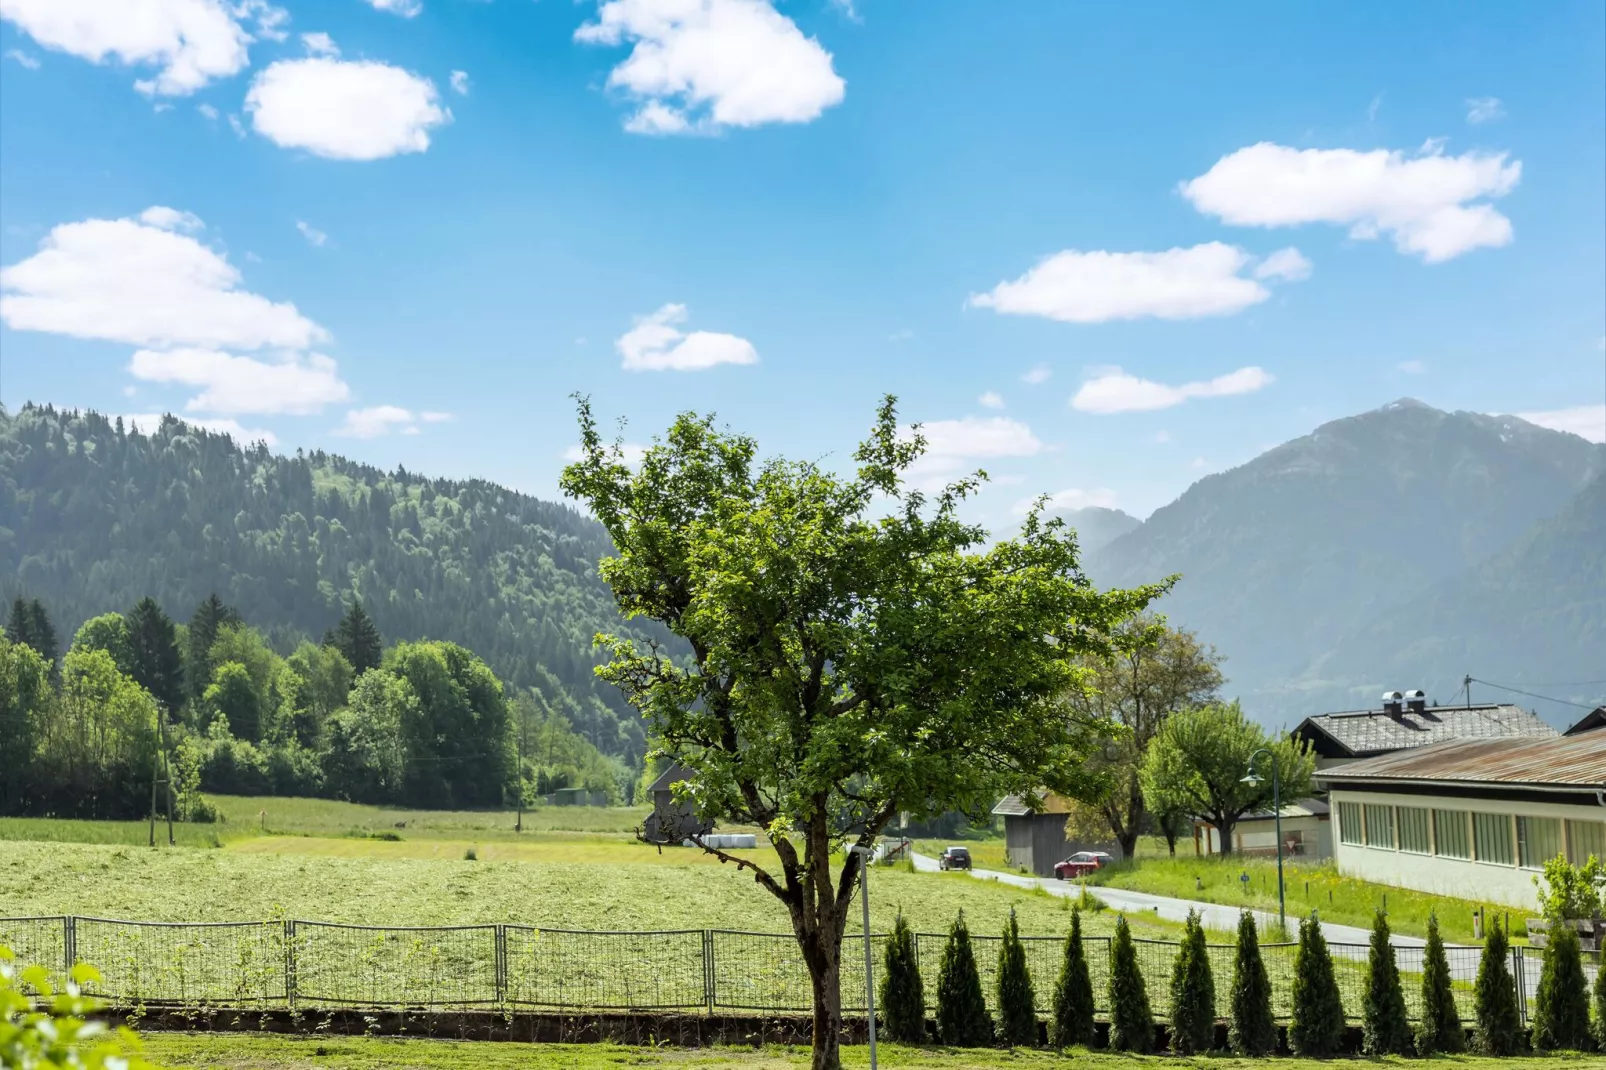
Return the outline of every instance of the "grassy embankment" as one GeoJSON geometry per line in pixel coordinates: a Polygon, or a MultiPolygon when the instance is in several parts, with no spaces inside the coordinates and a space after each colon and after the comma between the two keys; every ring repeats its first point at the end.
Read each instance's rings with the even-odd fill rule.
{"type": "MultiPolygon", "coordinates": [[[[679,1049],[622,1047],[611,1045],[546,1045],[387,1038],[313,1038],[233,1034],[158,1034],[146,1038],[146,1055],[171,1070],[305,1070],[313,1067],[340,1070],[516,1070],[610,1070],[623,1066],[658,1066],[696,1070],[789,1070],[810,1065],[806,1049],[788,1047],[679,1049]]],[[[1242,1070],[1270,1067],[1280,1070],[1325,1070],[1349,1065],[1375,1067],[1420,1065],[1418,1060],[1392,1059],[1357,1060],[1241,1059],[1222,1054],[1196,1058],[1142,1057],[1077,1050],[1063,1054],[1022,1050],[1009,1051],[918,1048],[882,1044],[878,1054],[881,1067],[956,1070],[1068,1067],[1077,1070],[1135,1070],[1146,1066],[1161,1070],[1206,1067],[1216,1070],[1242,1070]]],[[[1520,1059],[1457,1057],[1435,1059],[1433,1064],[1465,1070],[1512,1070],[1532,1066],[1568,1068],[1603,1065],[1598,1056],[1561,1055],[1520,1059]]],[[[868,1048],[854,1045],[842,1051],[847,1066],[868,1066],[868,1048]]]]}

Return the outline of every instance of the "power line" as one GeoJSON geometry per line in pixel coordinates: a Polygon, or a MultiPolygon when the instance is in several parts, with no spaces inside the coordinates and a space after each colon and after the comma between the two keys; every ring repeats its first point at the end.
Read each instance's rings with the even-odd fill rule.
{"type": "Polygon", "coordinates": [[[1574,707],[1586,710],[1593,710],[1597,706],[1579,703],[1543,695],[1476,678],[1466,677],[1469,681],[1527,697],[1574,707]]]}

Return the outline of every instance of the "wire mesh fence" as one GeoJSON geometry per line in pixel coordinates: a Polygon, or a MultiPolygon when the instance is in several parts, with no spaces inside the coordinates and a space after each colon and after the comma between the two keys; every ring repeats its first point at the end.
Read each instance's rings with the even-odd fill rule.
{"type": "MultiPolygon", "coordinates": [[[[428,1010],[485,1006],[580,1010],[720,1010],[803,1014],[812,1008],[812,989],[801,949],[792,934],[710,930],[650,931],[575,931],[510,924],[439,927],[383,927],[289,920],[228,923],[154,923],[78,917],[0,918],[0,943],[11,948],[19,961],[61,970],[70,962],[91,962],[102,975],[93,992],[118,1003],[255,1008],[317,1005],[428,1010]]],[[[1038,1012],[1050,1013],[1067,943],[1062,936],[1022,936],[1038,1012]]],[[[1134,939],[1136,958],[1156,1016],[1170,1016],[1170,980],[1178,945],[1171,941],[1134,939]]],[[[1369,949],[1366,944],[1329,943],[1345,1015],[1357,1020],[1363,1007],[1369,949]]],[[[1261,944],[1276,1017],[1288,1018],[1297,945],[1261,944]]],[[[844,936],[840,962],[841,1006],[851,1014],[866,1008],[862,934],[844,936]]],[[[1482,947],[1446,946],[1452,989],[1464,1021],[1473,1017],[1473,993],[1482,947]]],[[[1410,1017],[1420,1016],[1424,949],[1397,945],[1395,955],[1410,1017]]],[[[946,934],[916,933],[916,956],[929,1003],[934,1003],[946,934]]],[[[1236,956],[1235,945],[1208,945],[1218,1015],[1227,1016],[1236,956]]],[[[1099,1012],[1106,1012],[1110,937],[1088,936],[1082,939],[1099,1012]]],[[[971,934],[971,944],[989,1008],[995,1008],[999,936],[971,934]]],[[[1510,970],[1526,1007],[1536,996],[1543,952],[1514,947],[1510,970]]],[[[871,951],[877,976],[882,970],[887,936],[871,934],[871,951]]],[[[1589,952],[1585,962],[1591,981],[1602,967],[1599,952],[1589,952]]]]}

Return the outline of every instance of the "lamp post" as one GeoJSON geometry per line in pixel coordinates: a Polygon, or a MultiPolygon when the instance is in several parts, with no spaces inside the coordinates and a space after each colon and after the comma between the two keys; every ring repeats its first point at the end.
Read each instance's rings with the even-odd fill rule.
{"type": "Polygon", "coordinates": [[[868,1035],[871,1070],[877,1070],[877,1047],[875,1005],[875,994],[873,978],[873,959],[871,941],[868,876],[874,857],[874,844],[867,846],[854,846],[851,851],[860,857],[861,869],[861,894],[868,1035]]]}
{"type": "Polygon", "coordinates": [[[1249,762],[1250,773],[1241,782],[1253,784],[1261,782],[1262,778],[1254,773],[1255,763],[1263,754],[1271,759],[1271,774],[1277,859],[1279,903],[1279,920],[1281,928],[1286,932],[1286,916],[1283,859],[1283,842],[1281,834],[1280,813],[1280,787],[1277,761],[1275,753],[1268,748],[1258,748],[1250,757],[1249,762]]]}

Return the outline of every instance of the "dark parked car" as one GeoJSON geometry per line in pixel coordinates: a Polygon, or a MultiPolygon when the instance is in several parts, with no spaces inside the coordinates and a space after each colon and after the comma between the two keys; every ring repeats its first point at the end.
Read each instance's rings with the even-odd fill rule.
{"type": "Polygon", "coordinates": [[[967,848],[958,846],[950,846],[944,850],[939,859],[939,868],[944,871],[951,870],[969,870],[973,867],[971,857],[967,848]]]}
{"type": "Polygon", "coordinates": [[[1089,874],[1096,870],[1112,864],[1114,860],[1112,856],[1105,852],[1085,851],[1076,853],[1069,858],[1055,865],[1054,870],[1056,877],[1063,880],[1075,879],[1089,874]]]}

